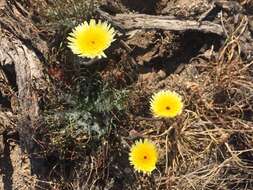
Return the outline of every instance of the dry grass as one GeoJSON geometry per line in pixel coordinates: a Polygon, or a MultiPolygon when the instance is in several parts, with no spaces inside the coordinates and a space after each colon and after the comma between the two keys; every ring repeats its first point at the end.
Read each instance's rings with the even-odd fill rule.
{"type": "MultiPolygon", "coordinates": [[[[151,177],[146,177],[142,175],[135,175],[132,171],[124,174],[133,176],[134,189],[176,189],[181,190],[218,189],[222,190],[241,189],[249,189],[253,188],[251,178],[253,170],[253,146],[252,140],[253,136],[253,112],[252,108],[253,100],[253,77],[250,69],[253,64],[241,59],[240,37],[244,32],[247,22],[244,18],[239,24],[235,32],[228,34],[228,38],[225,45],[216,53],[210,50],[208,55],[201,55],[191,60],[191,64],[186,66],[186,69],[180,74],[173,74],[146,90],[144,86],[134,85],[132,95],[129,97],[128,108],[126,116],[121,123],[120,131],[114,131],[119,136],[120,144],[115,145],[110,141],[106,141],[110,149],[119,150],[123,153],[127,153],[130,145],[137,138],[150,138],[158,144],[160,148],[160,159],[157,170],[151,177]],[[153,92],[161,89],[161,86],[176,90],[184,96],[185,104],[185,109],[183,114],[175,119],[167,120],[159,120],[151,118],[148,107],[149,98],[153,92]]],[[[119,165],[111,161],[111,165],[107,166],[108,171],[114,165],[119,165]]],[[[131,169],[125,163],[123,170],[131,169]]],[[[105,159],[110,161],[110,156],[105,159]]]]}
{"type": "MultiPolygon", "coordinates": [[[[157,181],[162,189],[176,189],[180,190],[193,189],[251,189],[252,185],[253,163],[252,164],[253,148],[252,140],[253,134],[253,113],[252,109],[253,97],[253,77],[250,72],[249,68],[253,63],[247,63],[240,58],[240,48],[239,37],[240,31],[238,36],[233,35],[227,43],[221,50],[217,57],[207,63],[197,58],[193,60],[197,69],[199,74],[193,77],[196,79],[186,81],[179,76],[175,76],[174,88],[179,88],[184,94],[186,106],[184,114],[171,123],[169,133],[163,130],[158,136],[157,141],[166,148],[165,158],[166,162],[162,160],[160,170],[162,177],[158,178],[157,181]]],[[[245,25],[241,25],[241,31],[244,30],[245,25]]]]}
{"type": "MultiPolygon", "coordinates": [[[[99,68],[98,75],[108,84],[122,89],[129,87],[132,91],[127,99],[126,108],[114,111],[118,104],[110,99],[108,94],[103,94],[103,89],[93,88],[94,75],[83,76],[82,69],[86,72],[89,68],[78,68],[78,72],[69,72],[74,75],[71,80],[83,80],[83,84],[71,83],[72,87],[68,86],[68,91],[78,98],[91,97],[88,101],[77,101],[71,106],[66,104],[65,99],[61,102],[61,110],[54,109],[55,112],[64,110],[66,107],[73,112],[77,107],[81,108],[75,114],[83,115],[87,112],[95,117],[95,124],[100,117],[99,130],[108,127],[108,131],[95,141],[91,140],[92,136],[86,129],[81,132],[78,124],[70,119],[58,125],[56,120],[48,120],[49,131],[47,135],[55,150],[62,153],[59,162],[54,165],[50,174],[51,184],[55,189],[95,189],[99,187],[103,189],[160,189],[183,190],[210,190],[252,189],[253,159],[253,77],[250,69],[253,64],[241,58],[240,36],[245,32],[248,20],[244,17],[232,33],[227,32],[227,40],[219,52],[215,52],[211,49],[208,54],[200,55],[194,58],[190,62],[180,74],[173,74],[153,83],[151,88],[146,89],[144,85],[138,83],[132,75],[138,75],[134,63],[131,62],[131,69],[125,68],[129,58],[126,51],[119,48],[114,56],[122,56],[118,61],[110,59],[104,69],[99,68]],[[158,144],[160,151],[160,159],[155,172],[150,177],[135,173],[128,162],[128,153],[130,145],[138,138],[149,138],[158,144]],[[169,88],[177,91],[184,97],[185,107],[183,114],[176,118],[168,120],[151,118],[148,101],[152,93],[163,88],[169,88]],[[127,83],[117,84],[122,77],[131,78],[132,85],[126,87],[127,83]],[[109,103],[109,111],[102,109],[109,103]],[[66,166],[65,160],[72,162],[70,166],[66,166]],[[93,111],[100,106],[102,111],[93,111]],[[93,91],[98,99],[94,99],[93,91]],[[76,93],[76,89],[83,89],[76,93]],[[109,118],[109,123],[104,121],[109,118]]],[[[67,13],[63,15],[57,15],[65,18],[70,18],[71,22],[76,19],[67,13]]],[[[68,64],[70,59],[66,54],[64,63],[68,64]]],[[[121,95],[115,94],[114,101],[121,95]]],[[[148,78],[144,83],[151,83],[148,78]]],[[[86,128],[93,126],[88,124],[86,128]]]]}

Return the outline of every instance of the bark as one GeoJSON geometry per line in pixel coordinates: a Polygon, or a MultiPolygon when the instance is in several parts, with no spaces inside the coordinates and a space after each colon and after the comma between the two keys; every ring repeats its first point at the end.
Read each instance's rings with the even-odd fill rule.
{"type": "MultiPolygon", "coordinates": [[[[15,126],[14,130],[18,131],[22,153],[28,153],[31,164],[31,173],[41,177],[43,173],[42,162],[35,157],[36,152],[38,152],[40,148],[35,141],[36,129],[40,127],[39,119],[40,113],[39,103],[40,99],[40,94],[46,91],[48,84],[48,78],[44,71],[43,65],[45,64],[45,58],[42,56],[47,53],[48,49],[46,42],[40,38],[39,31],[32,22],[30,13],[20,4],[16,1],[0,0],[0,66],[0,74],[1,84],[0,89],[2,96],[4,95],[8,97],[11,104],[10,108],[8,108],[17,119],[16,125],[12,125],[13,123],[5,117],[0,117],[0,123],[5,120],[6,125],[3,131],[7,129],[11,126],[15,126]]],[[[3,116],[3,108],[1,112],[0,116],[3,116]]]]}

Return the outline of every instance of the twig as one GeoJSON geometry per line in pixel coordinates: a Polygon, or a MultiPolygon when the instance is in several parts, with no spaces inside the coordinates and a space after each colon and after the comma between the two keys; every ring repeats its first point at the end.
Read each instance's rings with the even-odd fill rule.
{"type": "Polygon", "coordinates": [[[223,12],[221,10],[221,21],[223,30],[227,38],[229,38],[229,36],[224,24],[223,17],[223,12]]]}
{"type": "Polygon", "coordinates": [[[199,17],[198,22],[201,22],[205,20],[211,13],[216,7],[216,6],[213,2],[211,6],[211,7],[199,17]]]}

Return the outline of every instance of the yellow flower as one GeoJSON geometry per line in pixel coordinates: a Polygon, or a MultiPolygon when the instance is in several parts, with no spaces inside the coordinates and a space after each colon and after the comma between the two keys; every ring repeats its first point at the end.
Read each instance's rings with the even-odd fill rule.
{"type": "Polygon", "coordinates": [[[150,102],[151,106],[151,110],[154,116],[157,117],[167,117],[169,118],[174,117],[181,114],[183,109],[183,104],[181,96],[175,92],[174,92],[167,90],[165,91],[161,91],[153,95],[150,102]]]}
{"type": "Polygon", "coordinates": [[[115,33],[116,33],[114,29],[106,22],[101,23],[103,22],[99,21],[98,21],[97,25],[95,20],[91,19],[89,25],[87,21],[83,23],[74,28],[67,39],[69,40],[68,45],[68,46],[73,52],[73,53],[78,55],[82,57],[92,58],[99,57],[97,58],[106,57],[104,50],[107,49],[114,40],[115,33]]]}
{"type": "Polygon", "coordinates": [[[156,168],[156,164],[158,159],[158,153],[155,144],[150,141],[146,139],[144,141],[140,140],[141,141],[136,141],[134,145],[132,145],[129,155],[129,157],[130,163],[135,167],[133,168],[139,172],[141,172],[140,171],[144,173],[151,174],[152,171],[156,168]]]}

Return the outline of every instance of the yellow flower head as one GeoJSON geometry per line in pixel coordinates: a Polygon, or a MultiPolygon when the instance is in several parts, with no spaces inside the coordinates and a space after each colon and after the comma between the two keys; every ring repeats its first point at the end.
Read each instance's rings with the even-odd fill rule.
{"type": "Polygon", "coordinates": [[[154,116],[157,117],[167,117],[169,118],[174,117],[181,114],[181,113],[183,109],[183,104],[181,96],[175,92],[172,92],[168,90],[164,91],[161,91],[153,95],[150,102],[151,106],[151,110],[154,116]]]}
{"type": "Polygon", "coordinates": [[[144,173],[151,174],[152,171],[156,168],[156,164],[158,159],[158,153],[155,144],[150,141],[146,139],[143,141],[141,140],[134,143],[136,144],[132,145],[129,155],[129,157],[130,163],[135,167],[133,168],[139,172],[141,172],[140,171],[144,173]]]}
{"type": "Polygon", "coordinates": [[[92,58],[99,57],[97,58],[106,57],[104,50],[108,48],[113,41],[114,41],[115,31],[107,22],[103,22],[103,23],[99,20],[97,24],[95,20],[91,19],[89,25],[87,21],[83,23],[74,28],[67,39],[69,40],[68,46],[73,52],[73,53],[78,55],[82,57],[92,58]]]}

